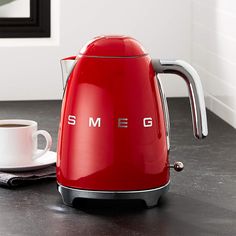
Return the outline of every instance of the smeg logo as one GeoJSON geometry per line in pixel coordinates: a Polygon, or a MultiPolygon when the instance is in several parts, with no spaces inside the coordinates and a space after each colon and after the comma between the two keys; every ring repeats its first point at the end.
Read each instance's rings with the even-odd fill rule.
{"type": "MultiPolygon", "coordinates": [[[[97,118],[92,117],[88,117],[88,126],[92,128],[98,128],[102,127],[103,123],[102,122],[102,118],[100,117],[95,117],[97,118]]],[[[128,128],[129,124],[129,119],[127,118],[117,118],[117,127],[120,128],[128,128]]],[[[145,117],[143,118],[142,119],[142,124],[141,124],[144,128],[148,128],[153,126],[153,119],[150,117],[145,117]]],[[[68,115],[68,117],[67,124],[70,125],[75,126],[77,123],[77,117],[73,115],[68,115]]]]}

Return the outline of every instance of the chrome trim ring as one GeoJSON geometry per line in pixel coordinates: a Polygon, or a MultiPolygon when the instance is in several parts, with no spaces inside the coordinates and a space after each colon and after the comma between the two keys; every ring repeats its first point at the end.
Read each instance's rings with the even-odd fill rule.
{"type": "Polygon", "coordinates": [[[126,191],[103,191],[85,190],[72,188],[63,186],[58,183],[58,190],[60,193],[62,197],[63,201],[66,205],[73,206],[73,203],[76,198],[97,199],[106,199],[111,200],[118,199],[122,200],[129,199],[137,199],[144,200],[146,204],[149,208],[154,206],[157,205],[159,199],[162,195],[168,191],[169,187],[170,181],[165,185],[157,188],[144,190],[126,191]]]}

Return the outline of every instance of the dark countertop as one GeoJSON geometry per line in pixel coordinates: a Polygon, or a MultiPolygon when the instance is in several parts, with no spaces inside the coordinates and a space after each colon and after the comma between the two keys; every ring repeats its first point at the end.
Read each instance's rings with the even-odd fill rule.
{"type": "MultiPolygon", "coordinates": [[[[205,140],[199,141],[194,139],[192,133],[190,109],[187,99],[168,99],[171,122],[171,149],[170,162],[172,163],[176,160],[182,161],[185,165],[184,172],[178,173],[171,171],[171,186],[169,191],[160,201],[158,207],[147,209],[139,202],[124,203],[119,202],[81,201],[76,209],[63,205],[61,198],[56,189],[56,181],[41,182],[33,185],[12,189],[0,188],[0,235],[41,235],[97,235],[159,235],[164,236],[173,235],[177,236],[210,235],[236,235],[236,131],[230,126],[212,113],[208,111],[209,135],[205,140]]],[[[39,128],[48,130],[52,134],[54,141],[53,150],[56,151],[57,132],[61,101],[38,101],[36,102],[0,102],[0,109],[1,119],[10,118],[19,118],[38,120],[39,128]]]]}

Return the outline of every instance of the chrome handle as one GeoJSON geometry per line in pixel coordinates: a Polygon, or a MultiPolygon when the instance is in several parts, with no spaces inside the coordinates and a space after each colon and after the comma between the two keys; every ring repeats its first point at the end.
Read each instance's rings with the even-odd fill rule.
{"type": "Polygon", "coordinates": [[[165,124],[166,128],[166,134],[167,148],[169,152],[170,149],[170,125],[169,114],[167,102],[166,98],[161,81],[157,75],[156,77],[158,86],[161,98],[163,108],[165,124]]]}
{"type": "Polygon", "coordinates": [[[199,76],[195,69],[191,65],[184,61],[180,60],[163,60],[155,59],[157,60],[152,60],[152,64],[154,69],[157,73],[165,73],[176,74],[182,77],[185,81],[187,85],[189,93],[189,98],[191,107],[193,127],[193,133],[196,138],[201,139],[208,135],[208,130],[206,112],[204,97],[201,81],[199,76]]]}

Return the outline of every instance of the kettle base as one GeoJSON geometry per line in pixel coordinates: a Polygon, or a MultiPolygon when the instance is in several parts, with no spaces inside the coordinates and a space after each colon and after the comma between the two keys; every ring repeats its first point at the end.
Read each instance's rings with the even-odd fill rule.
{"type": "Polygon", "coordinates": [[[62,197],[64,204],[68,205],[69,206],[73,206],[73,203],[76,198],[97,199],[102,199],[113,200],[117,199],[121,200],[130,199],[135,199],[144,200],[148,208],[155,207],[158,203],[159,199],[162,195],[168,191],[170,182],[167,183],[167,184],[158,188],[150,189],[146,190],[124,191],[103,191],[85,190],[72,188],[63,186],[59,184],[58,185],[58,190],[60,193],[62,197]]]}

